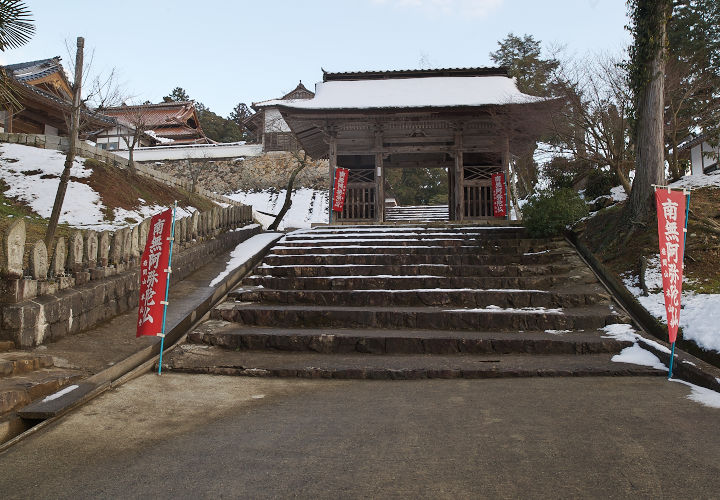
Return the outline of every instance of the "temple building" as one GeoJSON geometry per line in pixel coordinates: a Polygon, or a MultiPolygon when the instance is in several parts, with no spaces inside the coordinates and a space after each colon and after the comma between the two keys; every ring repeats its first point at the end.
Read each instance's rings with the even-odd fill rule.
{"type": "Polygon", "coordinates": [[[108,130],[94,137],[95,142],[101,147],[108,149],[126,149],[132,141],[133,130],[140,128],[143,132],[139,146],[168,145],[205,144],[215,143],[211,139],[207,138],[202,130],[194,103],[190,101],[177,102],[173,101],[155,104],[125,105],[117,107],[104,108],[102,113],[117,120],[118,126],[108,130]]]}
{"type": "MultiPolygon", "coordinates": [[[[62,66],[60,57],[53,58],[7,65],[2,68],[6,75],[15,85],[21,109],[5,109],[0,112],[0,131],[8,133],[41,134],[59,136],[68,136],[68,118],[72,109],[72,87],[62,66]]],[[[81,124],[84,132],[104,129],[113,125],[115,120],[85,108],[82,113],[81,124]]]]}
{"type": "Polygon", "coordinates": [[[315,94],[309,90],[300,82],[296,88],[279,99],[274,99],[253,103],[251,107],[257,112],[243,120],[243,124],[251,134],[255,142],[263,145],[263,152],[272,151],[292,151],[298,148],[298,143],[287,124],[278,110],[278,104],[283,104],[312,99],[315,94]]]}
{"type": "Polygon", "coordinates": [[[312,98],[270,101],[301,145],[313,158],[329,158],[329,181],[331,188],[337,167],[350,169],[343,212],[331,211],[331,222],[385,222],[384,178],[387,170],[397,168],[446,168],[448,177],[449,220],[493,219],[491,178],[494,173],[503,172],[506,180],[512,156],[530,150],[543,129],[543,123],[555,101],[521,93],[504,67],[334,73],[325,72],[312,98]]]}

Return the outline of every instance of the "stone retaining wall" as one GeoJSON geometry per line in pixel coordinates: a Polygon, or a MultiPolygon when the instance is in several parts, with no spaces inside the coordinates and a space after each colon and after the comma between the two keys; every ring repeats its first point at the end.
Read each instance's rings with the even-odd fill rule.
{"type": "MultiPolygon", "coordinates": [[[[298,165],[290,153],[272,152],[260,156],[229,159],[190,159],[158,161],[144,164],[137,164],[139,168],[151,168],[155,171],[179,180],[192,186],[191,178],[195,178],[198,190],[211,188],[219,193],[227,194],[239,191],[257,191],[269,189],[285,189],[292,170],[298,165]]],[[[294,188],[327,189],[329,172],[327,159],[310,162],[296,177],[294,188]]]]}
{"type": "MultiPolygon", "coordinates": [[[[89,272],[86,268],[58,279],[74,281],[74,286],[61,291],[56,288],[50,293],[2,306],[0,313],[0,340],[11,340],[20,348],[37,345],[88,329],[99,323],[137,307],[139,290],[139,254],[132,257],[132,247],[123,246],[119,254],[123,256],[117,263],[93,268],[89,272]],[[123,260],[126,247],[130,252],[130,258],[123,260]],[[81,285],[77,280],[79,274],[85,274],[81,285]]],[[[207,222],[202,222],[199,227],[204,227],[196,237],[191,239],[194,229],[187,232],[178,231],[173,254],[173,279],[180,281],[205,264],[216,255],[228,250],[261,230],[257,225],[231,230],[227,227],[220,233],[210,232],[207,222]]],[[[212,220],[212,217],[199,217],[195,220],[212,220]]]]}

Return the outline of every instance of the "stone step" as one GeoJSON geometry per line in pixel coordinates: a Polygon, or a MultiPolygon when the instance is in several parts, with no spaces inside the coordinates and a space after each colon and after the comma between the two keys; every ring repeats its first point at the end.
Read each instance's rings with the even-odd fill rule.
{"type": "Polygon", "coordinates": [[[498,250],[514,249],[518,252],[532,252],[558,248],[568,245],[563,240],[525,239],[499,239],[489,240],[481,238],[476,239],[471,237],[453,236],[441,236],[436,238],[428,237],[411,237],[353,238],[330,238],[324,239],[307,236],[303,238],[293,239],[282,238],[274,248],[303,247],[321,247],[338,248],[359,246],[364,247],[413,247],[417,246],[426,247],[468,247],[473,248],[477,251],[485,249],[498,250]]]}
{"type": "Polygon", "coordinates": [[[81,379],[83,374],[78,371],[43,368],[24,374],[0,379],[0,415],[15,410],[27,405],[34,400],[45,397],[72,383],[81,379]]]}
{"type": "Polygon", "coordinates": [[[407,307],[368,307],[281,305],[242,303],[227,301],[211,311],[211,318],[250,326],[300,328],[367,328],[465,330],[488,331],[568,330],[597,329],[609,324],[624,322],[608,305],[585,306],[580,308],[554,309],[537,308],[527,309],[477,308],[407,307]]]}
{"type": "Polygon", "coordinates": [[[281,377],[365,379],[483,378],[554,376],[666,376],[666,372],[643,366],[612,362],[612,354],[590,354],[581,356],[553,355],[538,356],[530,355],[421,355],[399,355],[325,354],[298,352],[235,351],[209,346],[185,345],[164,356],[163,371],[169,371],[262,377],[281,377]]]}
{"type": "Polygon", "coordinates": [[[565,242],[542,243],[527,245],[522,247],[509,247],[470,245],[446,246],[417,242],[407,245],[397,245],[354,243],[350,243],[343,245],[325,245],[320,242],[305,245],[288,245],[279,243],[271,249],[271,253],[275,255],[333,254],[337,255],[356,254],[360,253],[367,254],[378,254],[389,255],[396,254],[419,255],[462,255],[466,254],[479,255],[500,255],[521,257],[547,253],[554,250],[571,250],[565,242]]]}
{"type": "Polygon", "coordinates": [[[572,271],[575,266],[565,264],[527,265],[482,265],[450,266],[442,264],[394,265],[359,265],[355,264],[333,265],[295,265],[291,264],[279,266],[263,264],[256,268],[256,274],[279,277],[308,277],[345,276],[407,276],[428,275],[454,277],[509,277],[538,276],[566,274],[572,271]]]}
{"type": "Polygon", "coordinates": [[[190,343],[211,345],[234,350],[262,350],[303,351],[324,353],[406,354],[539,354],[543,355],[558,354],[582,355],[601,353],[619,353],[624,347],[629,347],[634,343],[605,337],[603,331],[571,332],[466,332],[431,330],[324,329],[255,328],[239,327],[234,323],[217,320],[210,320],[189,334],[188,339],[190,343]]]}
{"type": "Polygon", "coordinates": [[[563,275],[520,277],[448,277],[432,275],[371,277],[342,276],[328,277],[275,277],[255,275],[243,279],[243,285],[260,286],[266,288],[278,290],[393,290],[432,289],[516,289],[525,290],[536,289],[547,290],[557,287],[581,284],[590,284],[597,283],[596,277],[588,270],[581,270],[571,275],[563,275]]]}
{"type": "Polygon", "coordinates": [[[565,308],[609,302],[610,296],[599,288],[587,287],[584,291],[571,293],[536,290],[463,290],[441,289],[399,290],[276,290],[249,286],[237,288],[227,296],[239,302],[258,302],[280,304],[310,304],[320,306],[337,306],[341,305],[358,307],[369,306],[414,306],[419,305],[465,307],[483,307],[494,305],[505,308],[542,307],[565,308]]]}
{"type": "Polygon", "coordinates": [[[578,264],[582,262],[574,251],[562,249],[543,253],[537,253],[529,255],[483,254],[472,253],[462,254],[417,254],[395,253],[390,254],[372,253],[347,253],[343,255],[306,253],[300,253],[292,255],[281,255],[273,253],[266,255],[263,262],[269,265],[342,265],[346,264],[359,265],[382,265],[390,263],[397,265],[441,264],[454,266],[471,265],[507,265],[511,264],[528,265],[534,265],[551,264],[561,262],[570,262],[578,264]]]}
{"type": "Polygon", "coordinates": [[[15,345],[13,341],[1,340],[0,341],[0,353],[2,353],[10,351],[15,349],[15,345]]]}
{"type": "Polygon", "coordinates": [[[53,356],[16,351],[18,352],[10,352],[0,353],[0,377],[7,377],[34,371],[39,369],[53,367],[53,356]]]}
{"type": "Polygon", "coordinates": [[[326,240],[342,240],[351,239],[355,240],[374,239],[406,239],[411,238],[425,240],[429,240],[453,238],[469,239],[475,241],[480,240],[484,241],[528,239],[526,232],[515,228],[499,230],[487,229],[481,230],[459,229],[454,230],[442,228],[433,229],[415,228],[409,228],[402,230],[393,229],[389,230],[380,229],[363,231],[355,230],[347,230],[343,231],[335,230],[327,231],[314,229],[297,231],[285,235],[283,241],[290,241],[307,239],[326,240]]]}

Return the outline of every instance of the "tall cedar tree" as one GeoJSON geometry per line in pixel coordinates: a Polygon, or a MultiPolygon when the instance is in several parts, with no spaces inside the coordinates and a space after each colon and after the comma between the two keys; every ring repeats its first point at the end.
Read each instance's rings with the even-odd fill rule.
{"type": "Polygon", "coordinates": [[[629,49],[630,60],[628,64],[630,86],[633,94],[634,112],[634,140],[636,152],[634,181],[625,213],[631,224],[645,224],[653,208],[653,185],[664,184],[664,77],[667,49],[667,25],[672,9],[672,0],[628,0],[631,24],[628,28],[633,36],[633,43],[629,49]]]}

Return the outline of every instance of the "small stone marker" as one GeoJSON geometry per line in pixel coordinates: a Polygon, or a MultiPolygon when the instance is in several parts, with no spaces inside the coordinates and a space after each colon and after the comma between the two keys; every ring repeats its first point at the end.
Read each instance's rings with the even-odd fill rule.
{"type": "Polygon", "coordinates": [[[49,265],[48,264],[48,254],[46,244],[41,240],[36,241],[31,250],[29,258],[30,270],[33,279],[40,280],[46,280],[47,278],[49,265]]]}
{"type": "Polygon", "coordinates": [[[3,252],[5,256],[5,271],[8,275],[13,276],[18,278],[23,276],[23,261],[26,237],[26,228],[24,219],[20,218],[11,224],[6,231],[3,243],[3,252]]]}
{"type": "Polygon", "coordinates": [[[98,244],[98,265],[102,267],[108,266],[109,261],[110,241],[111,233],[108,231],[104,231],[100,233],[98,244]]]}
{"type": "Polygon", "coordinates": [[[85,260],[88,264],[88,267],[92,269],[96,267],[98,262],[98,247],[99,249],[97,231],[87,231],[85,238],[85,260]]]}
{"type": "Polygon", "coordinates": [[[122,245],[122,258],[124,262],[129,262],[131,255],[131,238],[132,232],[130,228],[123,228],[122,231],[123,236],[122,245]]]}
{"type": "Polygon", "coordinates": [[[139,241],[139,251],[140,253],[144,252],[145,247],[147,240],[147,236],[148,236],[151,218],[147,218],[141,222],[139,226],[139,233],[138,237],[139,241]]]}
{"type": "Polygon", "coordinates": [[[198,236],[199,214],[197,210],[192,214],[191,218],[190,239],[194,239],[198,236]]]}
{"type": "Polygon", "coordinates": [[[59,237],[55,245],[55,250],[53,254],[51,266],[53,276],[60,276],[65,274],[65,269],[67,254],[66,246],[64,237],[59,237]]]}
{"type": "Polygon", "coordinates": [[[139,240],[139,225],[135,225],[130,232],[130,257],[136,260],[140,257],[139,240]]]}
{"type": "Polygon", "coordinates": [[[75,231],[70,235],[69,242],[69,261],[67,267],[73,272],[77,272],[83,269],[83,250],[84,246],[82,233],[79,231],[75,231]]]}
{"type": "Polygon", "coordinates": [[[110,246],[109,259],[110,264],[116,265],[121,263],[122,259],[123,251],[123,241],[124,237],[123,230],[119,229],[113,233],[111,240],[110,246]]]}

